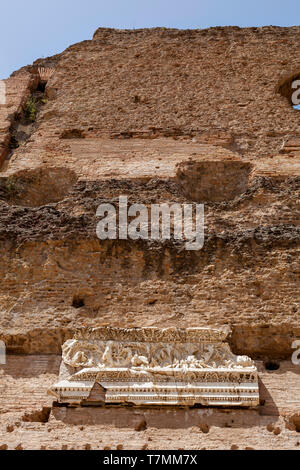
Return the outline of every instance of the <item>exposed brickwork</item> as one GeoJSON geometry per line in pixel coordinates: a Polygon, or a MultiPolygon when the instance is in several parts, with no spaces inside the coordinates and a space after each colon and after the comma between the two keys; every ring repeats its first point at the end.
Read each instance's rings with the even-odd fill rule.
{"type": "MultiPolygon", "coordinates": [[[[0,338],[5,340],[10,354],[59,354],[62,342],[71,336],[76,328],[83,325],[147,326],[199,326],[228,324],[232,327],[231,346],[233,352],[264,360],[290,360],[292,340],[300,338],[299,313],[299,197],[300,113],[291,107],[289,89],[291,80],[300,76],[299,47],[300,27],[284,28],[272,27],[244,29],[230,27],[187,31],[161,29],[126,31],[98,29],[92,40],[84,41],[51,58],[41,59],[15,73],[6,81],[7,103],[0,106],[0,277],[0,338]],[[96,208],[100,202],[117,203],[120,194],[128,195],[129,203],[205,202],[205,246],[198,252],[186,252],[182,243],[141,241],[99,241],[96,237],[96,208]],[[37,101],[35,121],[29,122],[23,119],[27,101],[31,94],[37,101]]],[[[182,446],[216,448],[245,447],[292,448],[297,446],[297,431],[286,427],[286,417],[299,413],[299,389],[296,370],[286,364],[272,376],[264,371],[262,394],[266,399],[266,416],[247,415],[253,425],[247,427],[238,416],[238,427],[228,430],[221,415],[215,414],[210,423],[192,424],[182,446]],[[211,441],[207,441],[206,425],[213,428],[211,441]]],[[[5,399],[0,404],[1,411],[7,411],[2,430],[8,425],[19,429],[1,436],[1,445],[30,447],[31,431],[42,433],[49,426],[51,432],[34,444],[54,448],[63,445],[76,446],[69,425],[51,414],[49,423],[35,422],[46,417],[50,399],[42,395],[57,372],[45,357],[30,365],[28,357],[23,357],[20,366],[12,359],[5,399]],[[14,424],[25,405],[30,409],[23,428],[14,424]],[[14,404],[14,385],[25,395],[22,404],[14,404]],[[6,419],[11,414],[13,423],[6,419]]],[[[161,446],[172,448],[178,447],[183,430],[172,428],[173,440],[167,445],[169,430],[164,429],[156,440],[154,431],[136,431],[120,430],[120,442],[113,439],[114,428],[106,426],[107,438],[97,434],[98,446],[126,446],[124,435],[133,446],[161,446]]],[[[87,446],[96,446],[92,425],[83,435],[87,446]]]]}

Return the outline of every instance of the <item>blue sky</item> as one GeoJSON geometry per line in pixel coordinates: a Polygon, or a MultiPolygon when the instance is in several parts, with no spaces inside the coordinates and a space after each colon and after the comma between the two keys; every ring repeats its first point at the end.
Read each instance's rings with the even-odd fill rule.
{"type": "Polygon", "coordinates": [[[6,78],[15,70],[25,65],[30,64],[37,58],[49,56],[60,52],[72,44],[92,37],[94,31],[101,26],[119,28],[136,28],[162,26],[180,28],[206,28],[211,26],[236,25],[243,27],[268,25],[289,26],[297,24],[300,19],[300,0],[294,0],[229,0],[87,0],[13,0],[1,2],[0,10],[0,79],[6,78]]]}

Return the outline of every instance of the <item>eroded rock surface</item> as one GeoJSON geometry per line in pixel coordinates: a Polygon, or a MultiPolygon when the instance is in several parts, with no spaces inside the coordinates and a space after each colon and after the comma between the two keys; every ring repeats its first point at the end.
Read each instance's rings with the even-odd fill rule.
{"type": "MultiPolygon", "coordinates": [[[[212,412],[209,422],[194,411],[184,419],[193,423],[182,446],[230,448],[261,447],[264,441],[268,448],[297,448],[299,390],[297,367],[289,369],[293,340],[300,339],[299,312],[299,197],[300,113],[292,107],[289,88],[293,80],[299,78],[298,47],[299,27],[229,28],[185,31],[162,29],[123,31],[99,28],[92,39],[71,46],[62,53],[22,68],[6,80],[7,100],[0,108],[0,312],[0,339],[4,340],[9,354],[20,354],[22,367],[15,364],[4,373],[0,448],[29,447],[33,430],[40,432],[49,427],[49,436],[33,444],[56,447],[50,433],[57,435],[58,446],[76,446],[69,426],[73,419],[78,427],[93,421],[88,411],[76,420],[71,411],[53,410],[48,421],[37,423],[36,419],[46,420],[51,401],[44,395],[48,387],[57,380],[58,368],[49,371],[48,362],[61,353],[62,343],[72,338],[77,327],[212,327],[231,326],[229,344],[234,354],[247,355],[256,360],[278,364],[279,370],[265,372],[261,395],[267,404],[268,419],[257,413],[238,418],[236,428],[227,430],[234,415],[212,412]],[[96,208],[101,203],[113,203],[117,208],[119,195],[128,195],[128,203],[205,203],[205,241],[201,251],[188,252],[180,241],[122,240],[99,240],[96,235],[96,208]],[[27,354],[47,355],[40,365],[31,369],[27,354]],[[16,405],[15,385],[26,400],[16,405]],[[29,403],[32,411],[22,420],[26,410],[29,403]],[[289,405],[284,407],[280,393],[289,405]]],[[[102,446],[126,446],[124,435],[132,445],[145,446],[168,446],[169,426],[175,429],[170,447],[176,449],[183,433],[176,429],[182,416],[161,428],[162,441],[148,426],[148,414],[132,419],[132,435],[126,429],[118,434],[123,441],[114,441],[113,432],[106,423],[95,441],[92,430],[83,433],[87,446],[98,446],[105,429],[110,429],[102,446]]],[[[104,391],[94,390],[95,397],[104,391]]],[[[124,410],[124,421],[130,412],[124,410]]],[[[152,424],[158,421],[159,410],[152,424]]]]}

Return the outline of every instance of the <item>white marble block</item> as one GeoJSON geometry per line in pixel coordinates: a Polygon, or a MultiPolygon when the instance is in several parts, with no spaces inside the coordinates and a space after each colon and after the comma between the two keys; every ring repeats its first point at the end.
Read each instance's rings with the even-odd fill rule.
{"type": "Polygon", "coordinates": [[[83,404],[103,404],[168,405],[238,406],[253,407],[259,405],[259,394],[257,370],[252,360],[246,356],[237,356],[232,353],[226,341],[228,332],[224,329],[198,328],[135,328],[129,329],[101,327],[79,330],[73,339],[65,341],[62,348],[62,364],[60,374],[60,381],[50,388],[49,393],[55,396],[59,403],[78,405],[83,404]]]}

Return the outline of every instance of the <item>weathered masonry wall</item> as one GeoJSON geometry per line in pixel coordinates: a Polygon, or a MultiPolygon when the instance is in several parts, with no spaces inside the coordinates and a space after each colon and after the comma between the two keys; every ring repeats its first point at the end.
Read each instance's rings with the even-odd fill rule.
{"type": "Polygon", "coordinates": [[[282,28],[269,26],[261,28],[226,27],[184,31],[161,28],[127,31],[99,28],[92,39],[73,45],[60,54],[36,62],[15,72],[6,81],[7,99],[0,109],[0,339],[6,341],[9,367],[3,369],[0,446],[76,447],[74,428],[82,434],[85,443],[81,447],[131,446],[177,448],[180,441],[183,447],[232,448],[241,447],[296,448],[299,444],[299,373],[296,365],[291,365],[292,342],[300,337],[299,314],[299,242],[300,112],[292,108],[290,89],[292,81],[300,76],[299,42],[300,27],[282,28]],[[137,414],[126,409],[113,415],[113,423],[120,417],[119,428],[107,424],[106,410],[97,412],[54,409],[44,391],[57,380],[60,347],[80,327],[118,326],[123,327],[184,327],[231,326],[232,332],[229,341],[233,353],[260,360],[260,395],[265,402],[258,411],[202,414],[202,410],[184,410],[171,415],[157,432],[160,410],[137,414]],[[128,195],[128,203],[205,203],[205,240],[203,250],[188,253],[180,243],[124,240],[100,241],[96,236],[96,208],[101,202],[117,204],[119,195],[128,195]],[[24,122],[23,116],[29,98],[35,98],[31,122],[24,122]],[[188,430],[184,439],[179,424],[184,419],[188,430]],[[16,389],[25,403],[16,402],[16,389]],[[38,441],[32,439],[33,432],[40,432],[38,441]],[[43,80],[38,75],[38,67],[43,67],[43,80]],[[121,424],[128,420],[131,430],[121,424]],[[25,417],[24,406],[31,409],[25,417]]]}

